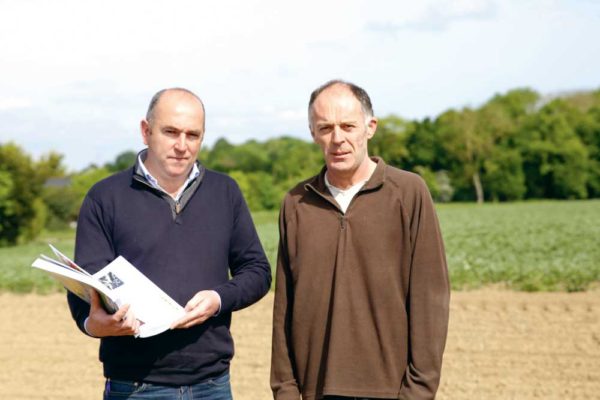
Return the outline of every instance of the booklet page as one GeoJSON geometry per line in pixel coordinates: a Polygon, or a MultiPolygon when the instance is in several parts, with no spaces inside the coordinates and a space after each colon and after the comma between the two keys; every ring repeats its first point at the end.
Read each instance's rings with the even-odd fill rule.
{"type": "Polygon", "coordinates": [[[166,330],[170,327],[171,323],[185,314],[184,308],[176,302],[123,257],[119,257],[92,276],[112,291],[120,300],[120,305],[130,304],[132,311],[141,324],[139,337],[148,337],[166,330]]]}

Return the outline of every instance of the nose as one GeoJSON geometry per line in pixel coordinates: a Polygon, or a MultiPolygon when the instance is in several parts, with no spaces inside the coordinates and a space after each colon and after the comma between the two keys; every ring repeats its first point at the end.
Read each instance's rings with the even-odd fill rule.
{"type": "Polygon", "coordinates": [[[186,136],[184,132],[182,132],[178,137],[175,143],[175,149],[179,151],[185,151],[186,147],[186,136]]]}
{"type": "Polygon", "coordinates": [[[333,130],[332,137],[332,142],[336,144],[344,143],[345,139],[344,133],[343,131],[340,127],[336,125],[333,130]]]}

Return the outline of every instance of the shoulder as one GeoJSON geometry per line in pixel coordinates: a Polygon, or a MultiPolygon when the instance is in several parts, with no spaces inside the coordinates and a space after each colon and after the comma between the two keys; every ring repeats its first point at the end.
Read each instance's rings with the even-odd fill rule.
{"type": "Polygon", "coordinates": [[[212,170],[205,168],[202,185],[206,185],[215,193],[222,193],[237,194],[241,193],[238,183],[230,176],[224,173],[212,170]]]}
{"type": "Polygon", "coordinates": [[[118,193],[122,193],[127,188],[131,186],[132,176],[133,172],[131,168],[127,169],[107,177],[99,181],[92,186],[88,192],[88,197],[99,200],[107,196],[112,196],[118,193]]]}
{"type": "Polygon", "coordinates": [[[297,203],[305,196],[306,196],[309,191],[306,186],[310,184],[315,184],[316,180],[317,180],[319,175],[315,175],[298,183],[287,192],[285,196],[283,201],[284,205],[288,204],[289,205],[293,203],[297,203]]]}
{"type": "Polygon", "coordinates": [[[219,184],[229,186],[227,185],[232,185],[237,186],[235,180],[228,175],[224,173],[206,168],[204,167],[205,171],[203,179],[208,181],[214,184],[219,184]]]}
{"type": "Polygon", "coordinates": [[[198,190],[203,192],[205,196],[210,196],[215,205],[224,206],[231,206],[237,209],[245,202],[244,196],[237,182],[230,176],[224,173],[207,169],[205,168],[204,174],[198,190]]]}
{"type": "Polygon", "coordinates": [[[428,192],[428,189],[426,184],[422,177],[415,173],[397,168],[392,166],[386,165],[385,174],[385,182],[404,193],[422,193],[423,191],[428,192]]]}
{"type": "Polygon", "coordinates": [[[385,173],[384,183],[380,191],[383,198],[392,199],[398,203],[404,211],[410,215],[415,211],[420,209],[425,205],[433,204],[433,202],[427,185],[422,177],[415,173],[390,166],[386,166],[385,173]]]}

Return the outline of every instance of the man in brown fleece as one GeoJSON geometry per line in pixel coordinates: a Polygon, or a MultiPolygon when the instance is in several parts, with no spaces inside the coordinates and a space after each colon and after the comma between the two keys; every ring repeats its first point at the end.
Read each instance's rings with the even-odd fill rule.
{"type": "Polygon", "coordinates": [[[415,174],[386,165],[382,159],[368,156],[368,141],[375,134],[377,123],[368,94],[356,85],[342,81],[331,81],[313,91],[309,104],[309,125],[313,139],[322,149],[326,165],[319,174],[301,183],[286,194],[280,214],[280,234],[273,322],[271,385],[275,399],[433,399],[438,388],[443,352],[446,340],[449,306],[449,282],[442,238],[431,197],[423,180],[415,174]]]}

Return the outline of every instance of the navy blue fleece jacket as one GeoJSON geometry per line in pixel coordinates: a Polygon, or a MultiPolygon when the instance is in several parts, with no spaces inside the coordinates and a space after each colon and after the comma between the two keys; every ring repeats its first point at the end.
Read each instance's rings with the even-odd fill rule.
{"type": "MultiPolygon", "coordinates": [[[[109,337],[101,339],[100,356],[106,377],[171,385],[189,385],[221,375],[227,371],[234,351],[230,331],[231,313],[255,302],[265,295],[270,286],[271,278],[270,268],[246,204],[236,183],[227,176],[199,166],[201,173],[187,188],[181,204],[177,204],[165,194],[149,186],[134,168],[114,175],[96,184],[89,192],[82,205],[77,227],[75,261],[91,273],[95,273],[118,256],[123,256],[183,307],[198,291],[211,289],[218,292],[222,300],[220,313],[200,325],[187,329],[177,329],[144,339],[129,337],[109,337]]],[[[72,294],[68,294],[68,301],[73,317],[82,331],[84,321],[89,313],[89,305],[72,294]]]]}

